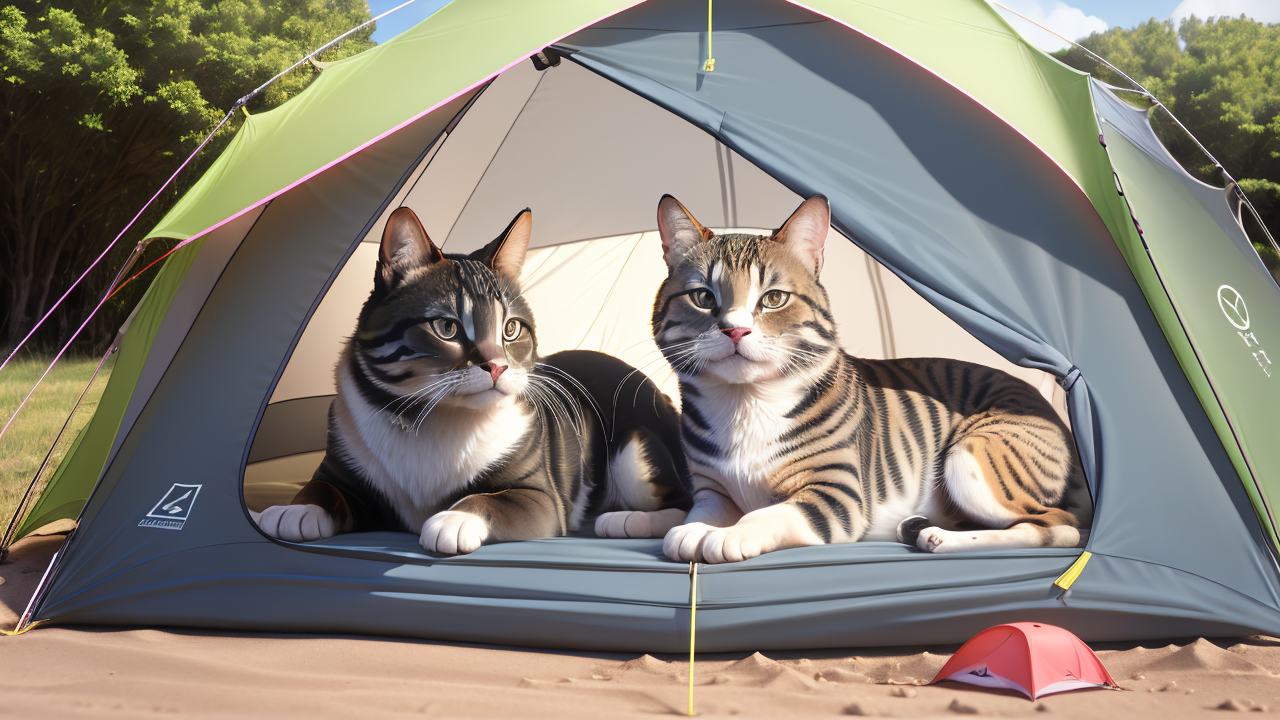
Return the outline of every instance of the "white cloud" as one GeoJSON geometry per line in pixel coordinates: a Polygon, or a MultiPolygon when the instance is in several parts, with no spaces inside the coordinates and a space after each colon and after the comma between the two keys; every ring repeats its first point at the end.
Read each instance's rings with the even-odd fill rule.
{"type": "MultiPolygon", "coordinates": [[[[1093,33],[1106,31],[1109,24],[1096,16],[1087,15],[1080,9],[1062,2],[1053,2],[1051,8],[1049,0],[1000,0],[1002,5],[1069,39],[1079,40],[1093,33]]],[[[1069,43],[994,4],[996,10],[1029,42],[1047,52],[1052,52],[1069,47],[1069,43]]],[[[1250,0],[1185,0],[1184,4],[1195,2],[1249,2],[1250,0]]],[[[1276,0],[1252,0],[1256,4],[1267,2],[1276,2],[1276,0]]]]}
{"type": "Polygon", "coordinates": [[[1280,23],[1280,3],[1275,0],[1181,0],[1170,16],[1176,26],[1184,19],[1193,14],[1202,20],[1211,17],[1237,17],[1242,14],[1264,23],[1280,23]]]}

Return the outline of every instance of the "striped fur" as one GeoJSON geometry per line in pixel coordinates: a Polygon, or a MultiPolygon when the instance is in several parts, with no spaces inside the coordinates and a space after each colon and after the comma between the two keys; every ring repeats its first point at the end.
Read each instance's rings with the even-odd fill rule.
{"type": "Polygon", "coordinates": [[[617,532],[625,537],[664,532],[682,520],[689,504],[676,410],[654,384],[623,361],[598,353],[575,350],[538,358],[533,317],[517,283],[531,231],[531,214],[524,210],[492,244],[468,256],[443,254],[433,245],[411,210],[401,207],[390,216],[383,239],[374,287],[336,369],[338,394],[330,409],[327,451],[319,469],[289,505],[269,508],[256,519],[266,534],[292,541],[315,540],[341,532],[394,529],[416,533],[425,550],[445,554],[468,553],[487,543],[566,535],[603,511],[656,511],[668,522],[624,525],[617,532]]]}
{"type": "Polygon", "coordinates": [[[825,197],[810,198],[773,236],[717,235],[702,227],[674,198],[666,196],[659,207],[659,222],[669,273],[656,298],[652,320],[656,342],[679,376],[683,407],[682,436],[696,500],[687,522],[665,535],[665,553],[676,560],[735,561],[786,547],[865,540],[893,540],[903,519],[919,514],[928,518],[916,544],[922,550],[941,553],[994,547],[1071,546],[1080,542],[1079,527],[1090,519],[1087,504],[1070,501],[1084,489],[1071,433],[1045,399],[1028,384],[996,369],[948,359],[861,360],[842,351],[825,290],[818,280],[830,215],[825,197]]]}

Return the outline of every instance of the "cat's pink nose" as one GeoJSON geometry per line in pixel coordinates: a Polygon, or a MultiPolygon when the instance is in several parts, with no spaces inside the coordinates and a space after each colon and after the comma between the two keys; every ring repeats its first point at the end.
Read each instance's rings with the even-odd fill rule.
{"type": "Polygon", "coordinates": [[[498,364],[498,363],[490,361],[481,364],[480,367],[487,371],[490,374],[495,385],[499,377],[508,367],[507,365],[498,364]]]}
{"type": "Polygon", "coordinates": [[[740,327],[730,328],[722,329],[722,332],[730,338],[736,347],[740,343],[741,338],[751,333],[750,328],[740,327]]]}

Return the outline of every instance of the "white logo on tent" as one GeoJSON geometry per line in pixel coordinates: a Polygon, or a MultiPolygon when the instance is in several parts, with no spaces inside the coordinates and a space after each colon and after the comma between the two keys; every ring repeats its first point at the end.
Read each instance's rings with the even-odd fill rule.
{"type": "Polygon", "coordinates": [[[1218,302],[1224,314],[1232,325],[1240,330],[1249,330],[1250,321],[1247,308],[1241,294],[1229,285],[1222,285],[1218,290],[1218,302]]]}
{"type": "Polygon", "coordinates": [[[1271,368],[1272,362],[1252,330],[1248,332],[1250,325],[1250,320],[1247,307],[1243,298],[1239,292],[1229,285],[1221,285],[1218,290],[1218,302],[1222,311],[1233,327],[1237,328],[1237,333],[1242,339],[1267,377],[1271,377],[1271,368]]]}
{"type": "Polygon", "coordinates": [[[138,527],[155,527],[169,529],[181,530],[188,518],[202,485],[179,484],[175,483],[171,487],[140,523],[138,527]]]}

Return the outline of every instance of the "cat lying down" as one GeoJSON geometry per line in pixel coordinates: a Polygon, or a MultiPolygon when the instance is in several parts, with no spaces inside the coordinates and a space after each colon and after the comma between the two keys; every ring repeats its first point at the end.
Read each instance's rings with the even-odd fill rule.
{"type": "Polygon", "coordinates": [[[621,360],[599,353],[575,350],[538,358],[533,314],[519,291],[519,276],[531,234],[531,212],[521,212],[495,241],[470,255],[444,255],[432,242],[412,211],[401,207],[391,214],[382,238],[374,287],[336,369],[338,393],[329,411],[326,455],[311,480],[288,505],[269,507],[254,519],[266,534],[289,541],[311,541],[346,532],[396,530],[416,533],[424,550],[444,554],[470,553],[485,544],[565,535],[607,510],[646,511],[598,527],[612,537],[660,537],[683,520],[691,500],[680,479],[687,476],[676,409],[653,383],[621,360]]]}
{"type": "MultiPolygon", "coordinates": [[[[826,294],[819,280],[831,212],[824,196],[809,198],[773,235],[716,234],[703,227],[676,199],[666,195],[659,204],[658,222],[669,273],[656,298],[651,324],[657,344],[678,374],[682,399],[682,436],[695,495],[688,521],[665,534],[664,552],[675,561],[730,562],[796,546],[897,539],[934,554],[1016,547],[1068,547],[1077,545],[1092,512],[1071,433],[1047,401],[1029,384],[993,368],[947,359],[862,360],[844,352],[826,294]]],[[[631,524],[644,511],[615,514],[631,524]]]]}

